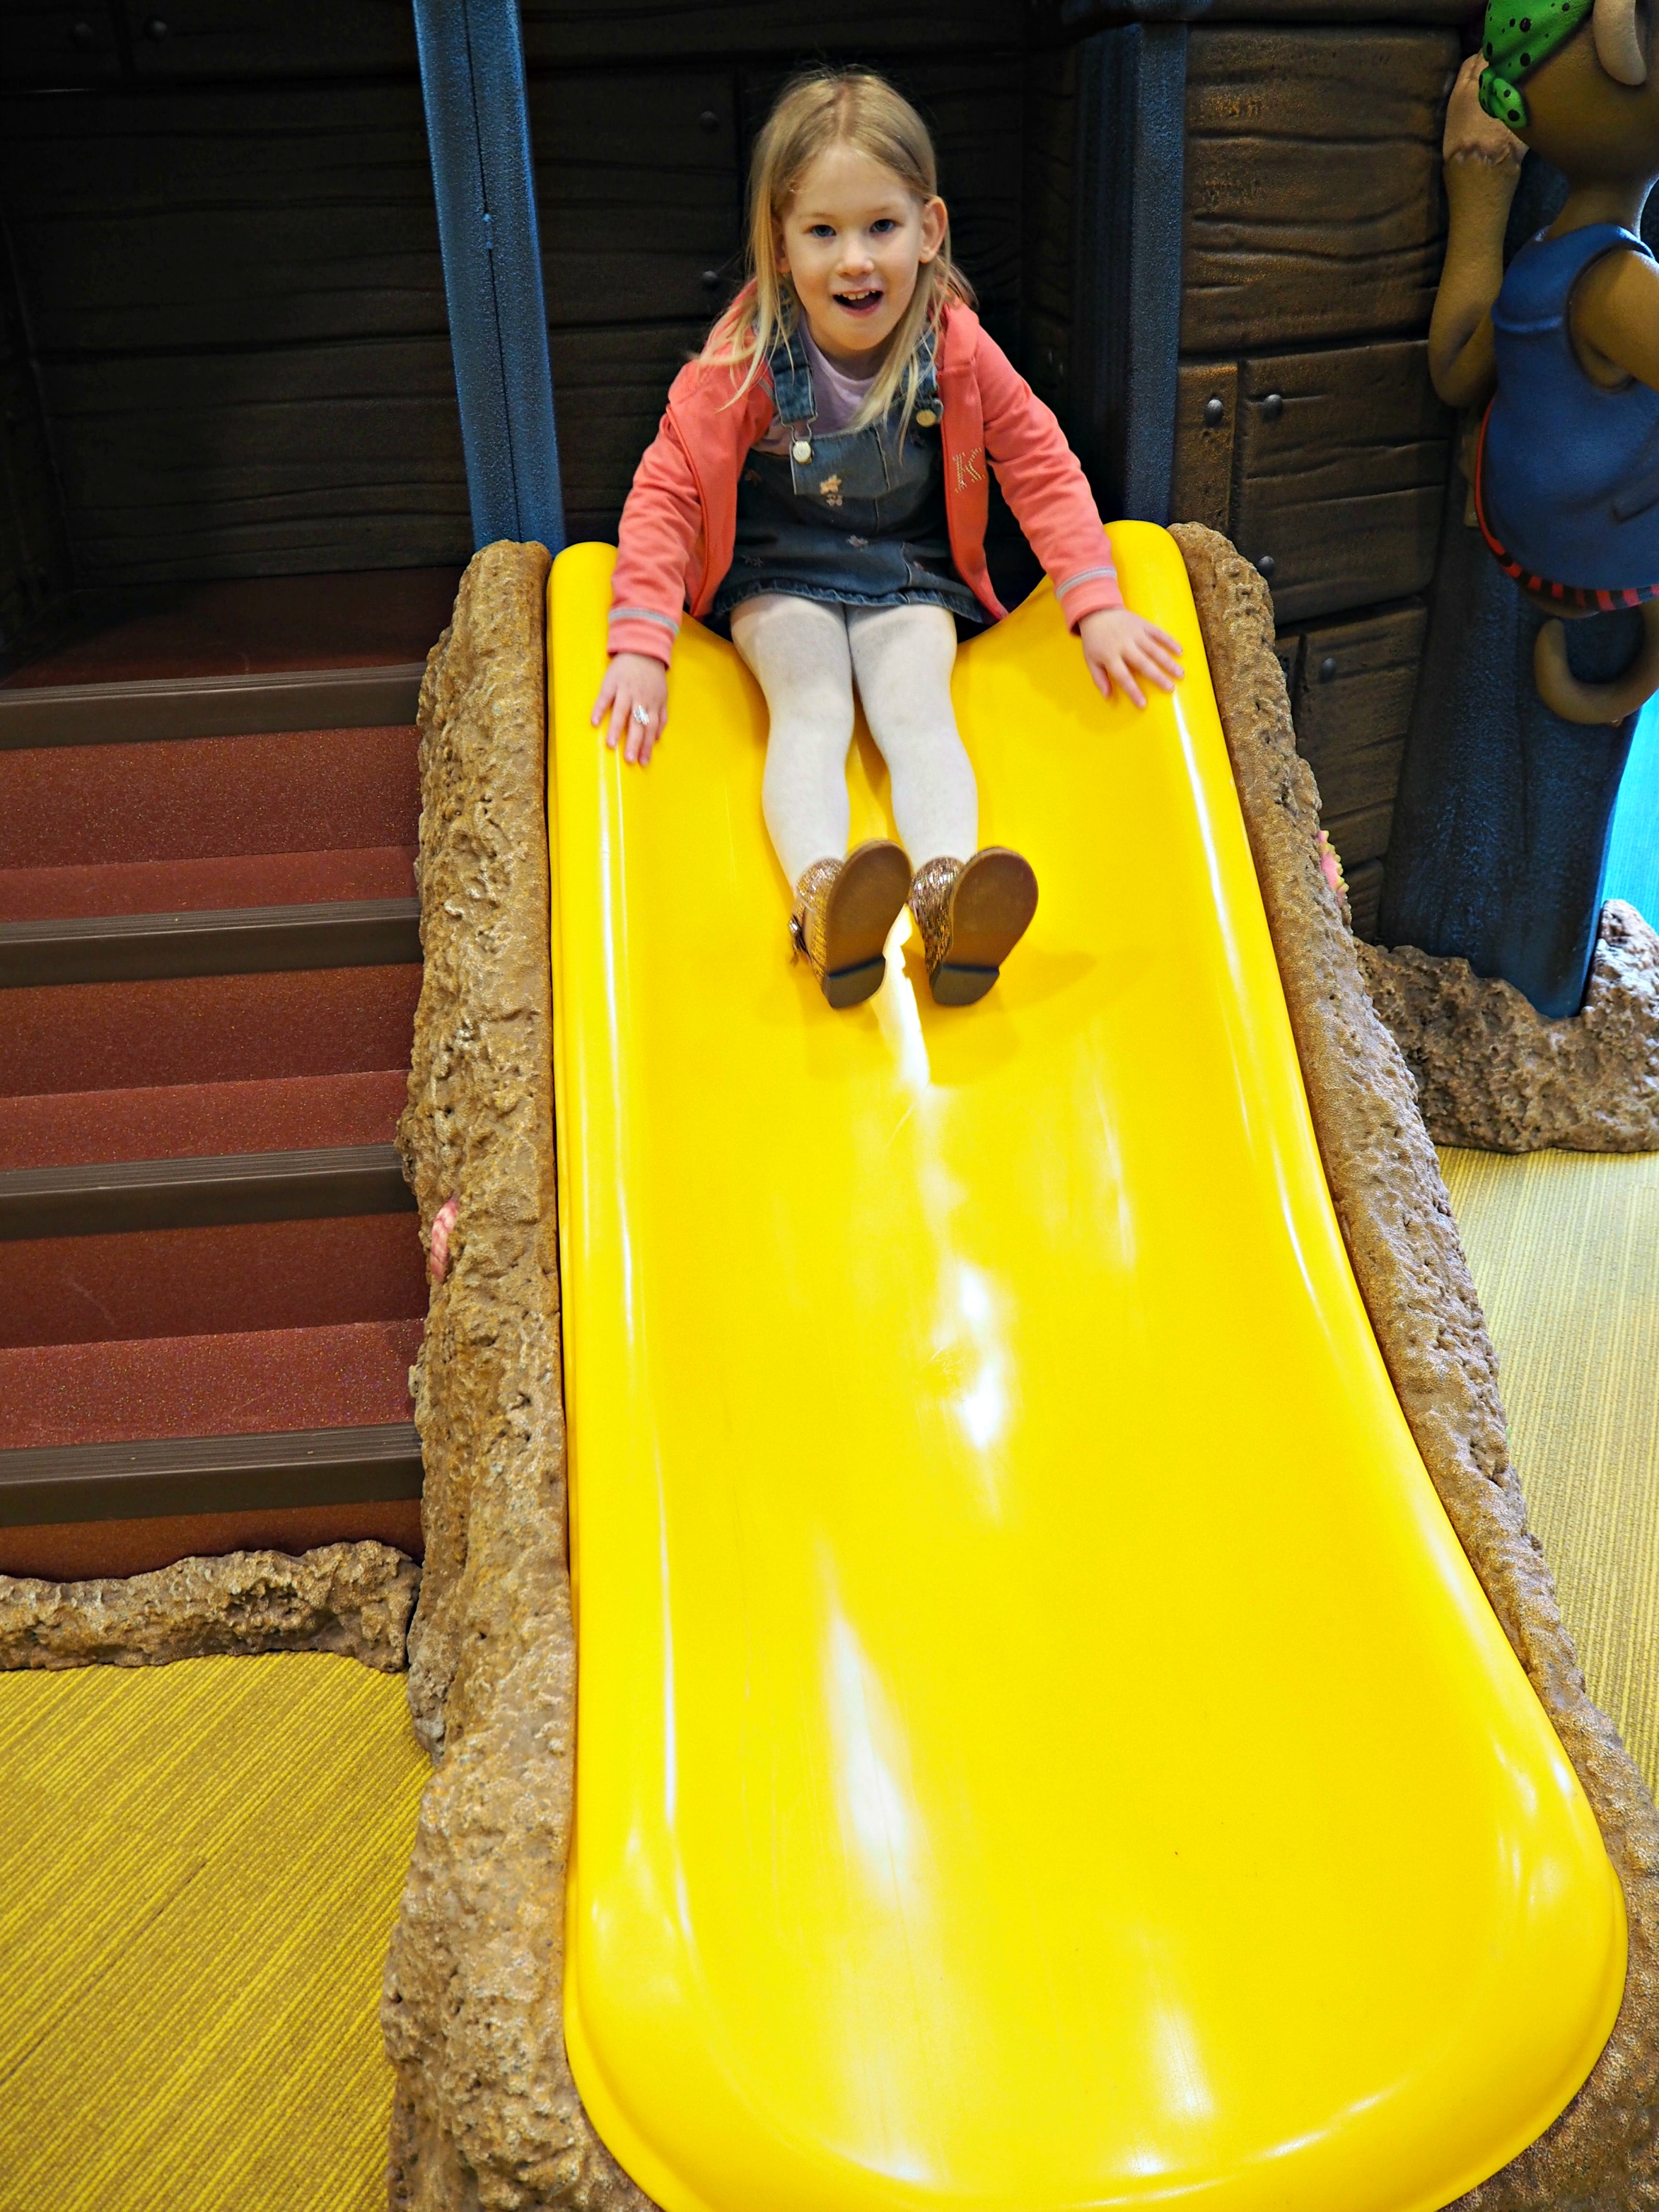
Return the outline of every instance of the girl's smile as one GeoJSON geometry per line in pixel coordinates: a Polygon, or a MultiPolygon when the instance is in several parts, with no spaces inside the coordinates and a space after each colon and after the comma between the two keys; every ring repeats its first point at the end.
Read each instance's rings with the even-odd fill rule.
{"type": "Polygon", "coordinates": [[[778,230],[777,267],[790,276],[813,339],[831,362],[858,374],[872,374],[914,296],[920,267],[935,259],[944,239],[946,213],[941,199],[920,198],[880,163],[844,144],[829,149],[807,167],[778,230]]]}

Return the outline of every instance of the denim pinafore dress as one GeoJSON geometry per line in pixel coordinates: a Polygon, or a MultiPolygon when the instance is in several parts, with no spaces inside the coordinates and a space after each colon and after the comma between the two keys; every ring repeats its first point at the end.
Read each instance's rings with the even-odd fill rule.
{"type": "Polygon", "coordinates": [[[767,362],[779,422],[788,431],[789,449],[780,453],[750,450],[739,478],[733,559],[710,610],[715,628],[726,629],[731,609],[750,597],[775,592],[860,607],[933,604],[947,609],[964,630],[985,623],[988,615],[952,565],[946,520],[933,337],[930,331],[921,341],[916,408],[903,431],[900,400],[880,420],[860,428],[815,434],[816,408],[810,364],[798,332],[775,345],[767,362]]]}

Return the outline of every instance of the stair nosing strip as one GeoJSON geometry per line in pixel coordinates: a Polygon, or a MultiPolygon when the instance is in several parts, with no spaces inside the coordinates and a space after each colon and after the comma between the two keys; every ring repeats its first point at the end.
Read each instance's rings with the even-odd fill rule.
{"type": "Polygon", "coordinates": [[[369,900],[320,902],[258,907],[172,909],[128,915],[38,918],[0,923],[0,951],[9,945],[148,935],[183,935],[279,928],[319,927],[368,921],[401,921],[419,918],[422,902],[416,896],[369,900]]]}
{"type": "Polygon", "coordinates": [[[360,966],[415,965],[421,960],[419,898],[408,896],[390,899],[302,902],[283,906],[166,910],[137,915],[47,918],[0,923],[0,989],[70,988],[84,983],[173,980],[195,975],[360,966]]]}
{"type": "Polygon", "coordinates": [[[280,1510],[285,1502],[298,1506],[420,1495],[420,1438],[412,1421],[338,1428],[0,1449],[0,1526],[16,1527],[122,1518],[150,1518],[190,1510],[280,1510]],[[310,1491],[343,1486],[356,1495],[285,1499],[264,1494],[278,1483],[310,1476],[310,1491]],[[192,1500],[191,1490],[216,1481],[232,1486],[232,1495],[192,1500]],[[237,1497],[237,1484],[252,1497],[237,1497]]]}
{"type": "Polygon", "coordinates": [[[213,1225],[221,1223],[412,1211],[415,1206],[395,1145],[378,1144],[228,1155],[204,1155],[0,1171],[0,1242],[118,1232],[125,1229],[213,1225]],[[272,1212],[273,1199],[289,1201],[272,1212]]]}
{"type": "Polygon", "coordinates": [[[364,726],[413,720],[426,663],[410,662],[329,669],[280,671],[183,678],[133,678],[58,686],[0,686],[0,750],[85,744],[162,741],[175,738],[272,734],[285,731],[349,726],[353,705],[375,707],[364,726]]]}

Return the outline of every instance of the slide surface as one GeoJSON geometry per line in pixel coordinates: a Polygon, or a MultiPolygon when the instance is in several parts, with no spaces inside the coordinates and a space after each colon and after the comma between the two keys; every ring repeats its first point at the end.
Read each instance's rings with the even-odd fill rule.
{"type": "MultiPolygon", "coordinates": [[[[959,655],[956,701],[981,781],[983,835],[1027,852],[1042,887],[1031,935],[981,1006],[936,1009],[902,919],[876,999],[838,1016],[786,945],[787,891],[761,822],[764,707],[731,648],[688,621],[675,654],[667,734],[648,773],[623,769],[586,721],[603,665],[610,549],[569,549],[550,582],[556,1026],[579,1684],[565,2030],[579,2087],[604,2140],[666,2212],[1023,2212],[1191,2203],[1210,2212],[1433,2212],[1538,2136],[1586,2077],[1617,2013],[1626,1960],[1622,1902],[1588,1805],[1445,1521],[1390,1389],[1331,1212],[1182,560],[1164,532],[1114,530],[1127,599],[1183,640],[1188,678],[1144,714],[1097,699],[1047,587],[959,655]]],[[[861,733],[851,760],[854,839],[888,826],[880,761],[861,733]]]]}

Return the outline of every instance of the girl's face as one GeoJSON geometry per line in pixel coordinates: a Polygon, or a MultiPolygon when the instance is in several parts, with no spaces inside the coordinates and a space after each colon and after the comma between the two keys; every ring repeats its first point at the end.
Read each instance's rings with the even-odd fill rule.
{"type": "Polygon", "coordinates": [[[790,276],[814,341],[830,359],[861,373],[872,372],[914,295],[919,268],[938,257],[946,228],[943,200],[919,198],[894,173],[847,145],[832,146],[808,167],[778,228],[778,269],[790,276]]]}

